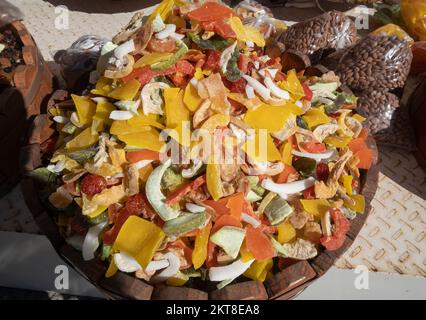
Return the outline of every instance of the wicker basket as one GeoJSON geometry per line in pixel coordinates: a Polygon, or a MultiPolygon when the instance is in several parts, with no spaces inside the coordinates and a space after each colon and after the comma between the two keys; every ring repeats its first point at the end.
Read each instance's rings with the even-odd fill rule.
{"type": "MultiPolygon", "coordinates": [[[[112,278],[105,278],[106,266],[98,259],[84,261],[80,252],[68,245],[61,236],[47,208],[43,206],[39,198],[37,188],[33,180],[27,177],[22,180],[22,188],[25,201],[40,229],[49,239],[61,257],[84,276],[111,299],[176,300],[204,300],[209,299],[216,300],[265,299],[290,299],[303,290],[315,280],[325,274],[334,263],[351,245],[361,229],[371,209],[371,202],[377,189],[378,179],[378,168],[375,166],[367,172],[362,172],[360,190],[366,200],[366,212],[352,221],[351,227],[343,246],[337,251],[323,251],[316,257],[308,261],[295,261],[284,269],[276,273],[263,283],[258,281],[243,281],[229,285],[222,289],[218,290],[210,286],[206,286],[202,283],[197,287],[174,287],[165,285],[153,286],[128,274],[117,272],[112,278]]],[[[30,141],[38,141],[38,143],[33,143],[24,149],[27,155],[26,170],[32,170],[41,164],[41,145],[47,141],[53,130],[46,114],[41,114],[36,117],[30,137],[30,141]]],[[[52,97],[52,102],[66,99],[67,92],[58,90],[52,97]]],[[[369,138],[368,142],[371,148],[377,149],[373,139],[369,138]]]]}

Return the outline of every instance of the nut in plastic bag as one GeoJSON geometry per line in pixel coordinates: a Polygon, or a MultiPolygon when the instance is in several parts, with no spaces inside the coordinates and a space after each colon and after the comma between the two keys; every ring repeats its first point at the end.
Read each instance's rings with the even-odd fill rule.
{"type": "Polygon", "coordinates": [[[96,65],[101,51],[102,46],[106,43],[106,39],[91,35],[85,35],[76,40],[68,49],[59,51],[56,53],[54,59],[59,64],[62,77],[63,77],[67,84],[68,88],[73,90],[82,89],[87,85],[90,72],[96,69],[96,65]]]}
{"type": "Polygon", "coordinates": [[[327,49],[334,49],[338,50],[346,48],[358,41],[358,36],[357,32],[356,27],[352,20],[342,12],[334,11],[329,11],[330,19],[330,28],[327,46],[327,49]]]}
{"type": "Polygon", "coordinates": [[[288,28],[282,35],[279,40],[284,43],[286,49],[292,49],[308,55],[312,55],[319,50],[332,49],[343,49],[355,43],[358,39],[356,28],[352,20],[342,13],[335,11],[331,11],[315,17],[298,23],[288,28]]]}
{"type": "Polygon", "coordinates": [[[357,104],[357,111],[367,119],[363,124],[375,138],[378,144],[388,146],[406,149],[411,151],[415,149],[412,127],[409,120],[409,115],[408,108],[404,106],[400,106],[400,101],[398,97],[392,93],[379,91],[370,91],[359,96],[357,104]]]}
{"type": "Polygon", "coordinates": [[[273,14],[271,10],[271,9],[268,8],[253,0],[244,0],[240,2],[234,7],[234,10],[237,14],[241,16],[244,22],[245,22],[245,20],[263,16],[268,16],[272,18],[273,18],[273,14]]]}
{"type": "Polygon", "coordinates": [[[11,4],[7,1],[3,0],[0,0],[0,28],[14,21],[23,19],[23,15],[21,11],[16,7],[11,4]]]}
{"type": "Polygon", "coordinates": [[[287,28],[286,24],[282,21],[277,19],[272,18],[266,15],[262,15],[264,16],[259,16],[244,20],[244,25],[250,25],[255,27],[261,32],[265,39],[270,41],[275,39],[287,28]]]}
{"type": "Polygon", "coordinates": [[[336,70],[342,82],[352,89],[362,91],[376,89],[387,89],[391,90],[403,87],[408,76],[413,55],[408,41],[402,39],[398,36],[381,33],[379,34],[371,34],[364,38],[356,44],[348,49],[343,55],[336,70]]]}

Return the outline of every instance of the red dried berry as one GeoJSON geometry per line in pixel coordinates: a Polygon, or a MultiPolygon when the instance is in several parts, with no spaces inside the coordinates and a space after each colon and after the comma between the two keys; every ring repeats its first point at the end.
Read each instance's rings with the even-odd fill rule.
{"type": "Polygon", "coordinates": [[[145,218],[149,218],[153,216],[154,214],[150,206],[146,197],[144,193],[140,193],[129,197],[126,201],[124,207],[130,214],[138,215],[142,215],[145,218]]]}
{"type": "Polygon", "coordinates": [[[316,172],[317,178],[319,181],[325,181],[328,179],[329,175],[330,174],[328,165],[325,163],[319,163],[316,168],[316,172]]]}
{"type": "Polygon", "coordinates": [[[219,63],[221,54],[219,51],[209,50],[208,52],[207,50],[206,61],[204,65],[204,68],[213,72],[215,72],[219,70],[219,63]]]}
{"type": "Polygon", "coordinates": [[[350,228],[350,222],[338,208],[330,209],[331,218],[334,224],[334,229],[331,236],[325,236],[320,238],[320,242],[327,250],[332,251],[336,250],[342,247],[346,239],[346,235],[350,228]]]}
{"type": "Polygon", "coordinates": [[[315,190],[314,186],[311,187],[303,191],[303,198],[306,199],[310,200],[311,199],[315,199],[315,190]]]}
{"type": "Polygon", "coordinates": [[[104,177],[97,175],[92,174],[88,174],[83,177],[83,178],[80,183],[80,187],[82,192],[88,196],[92,196],[101,192],[107,187],[107,182],[104,177]]]}
{"type": "Polygon", "coordinates": [[[236,81],[230,81],[225,78],[222,78],[222,80],[224,84],[231,92],[236,93],[244,93],[245,91],[246,84],[247,84],[245,79],[244,81],[243,77],[236,81]]]}

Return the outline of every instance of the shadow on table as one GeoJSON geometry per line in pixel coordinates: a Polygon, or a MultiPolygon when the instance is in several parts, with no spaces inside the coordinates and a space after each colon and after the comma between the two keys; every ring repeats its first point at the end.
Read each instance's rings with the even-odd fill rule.
{"type": "Polygon", "coordinates": [[[130,12],[140,10],[147,7],[160,3],[160,0],[107,0],[97,1],[65,0],[45,0],[55,6],[63,5],[69,8],[69,10],[90,13],[111,13],[130,12]]]}
{"type": "Polygon", "coordinates": [[[0,300],[102,300],[97,298],[89,297],[74,296],[61,294],[51,291],[38,291],[22,289],[12,288],[0,287],[0,300]]]}
{"type": "MultiPolygon", "coordinates": [[[[67,6],[69,10],[90,13],[111,13],[130,12],[140,10],[151,6],[157,4],[161,2],[161,0],[107,0],[97,1],[91,0],[87,1],[75,0],[45,0],[55,6],[63,5],[67,6]]],[[[230,4],[231,2],[230,0],[226,0],[223,2],[230,4]]]]}

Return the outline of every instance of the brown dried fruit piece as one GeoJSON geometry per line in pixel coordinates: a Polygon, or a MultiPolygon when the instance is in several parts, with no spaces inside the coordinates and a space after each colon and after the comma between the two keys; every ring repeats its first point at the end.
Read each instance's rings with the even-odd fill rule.
{"type": "Polygon", "coordinates": [[[219,73],[214,73],[209,76],[199,81],[197,87],[199,96],[204,99],[210,99],[211,103],[211,109],[216,112],[222,114],[229,114],[230,105],[227,99],[226,88],[223,83],[221,77],[219,73]]]}
{"type": "Polygon", "coordinates": [[[319,243],[319,240],[322,236],[321,225],[316,222],[307,222],[304,228],[304,236],[309,240],[315,243],[319,243]]]}

